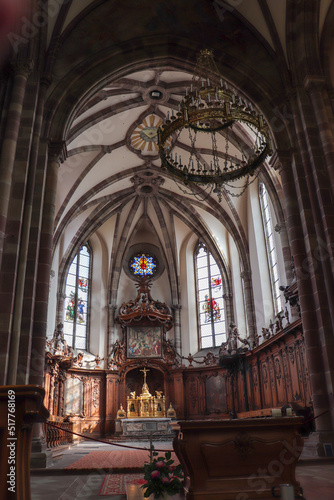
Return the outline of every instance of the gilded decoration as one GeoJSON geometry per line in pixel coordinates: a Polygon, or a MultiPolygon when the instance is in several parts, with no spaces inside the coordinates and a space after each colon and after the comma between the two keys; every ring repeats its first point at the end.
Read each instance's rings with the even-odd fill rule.
{"type": "MultiPolygon", "coordinates": [[[[127,398],[127,407],[126,418],[162,418],[166,417],[165,398],[162,391],[155,391],[155,397],[151,394],[146,380],[147,374],[150,370],[145,367],[141,370],[144,376],[144,381],[141,394],[137,397],[135,391],[130,392],[130,394],[127,398]]],[[[117,413],[117,418],[125,418],[125,412],[121,404],[121,406],[117,413]]],[[[172,409],[176,413],[171,404],[168,412],[172,414],[172,409]]]]}

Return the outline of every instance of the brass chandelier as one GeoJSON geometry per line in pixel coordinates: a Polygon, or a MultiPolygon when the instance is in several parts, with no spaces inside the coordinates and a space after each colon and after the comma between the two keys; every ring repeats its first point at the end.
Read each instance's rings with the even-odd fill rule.
{"type": "Polygon", "coordinates": [[[245,176],[246,180],[242,189],[238,185],[238,197],[246,189],[255,173],[268,155],[271,155],[269,129],[262,116],[248,100],[238,94],[235,89],[227,85],[220,76],[211,51],[203,49],[198,56],[196,66],[190,87],[180,101],[177,111],[173,109],[158,130],[158,146],[163,169],[167,169],[175,178],[190,188],[192,194],[199,195],[202,191],[197,186],[204,186],[206,190],[217,194],[219,201],[221,201],[223,188],[237,186],[229,184],[245,176]],[[187,146],[182,145],[178,140],[180,136],[186,129],[188,133],[187,146]],[[183,156],[187,156],[186,160],[182,160],[181,155],[174,150],[181,147],[183,156]],[[208,137],[211,137],[210,145],[207,149],[208,137]],[[197,148],[197,140],[201,144],[197,148]],[[239,128],[242,122],[243,128],[239,128]]]}

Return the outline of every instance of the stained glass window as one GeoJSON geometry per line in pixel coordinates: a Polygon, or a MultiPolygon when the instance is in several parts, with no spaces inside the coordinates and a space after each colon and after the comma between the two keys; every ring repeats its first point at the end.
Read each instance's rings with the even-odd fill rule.
{"type": "Polygon", "coordinates": [[[84,245],[72,261],[67,275],[65,291],[64,324],[64,337],[68,344],[74,348],[86,350],[87,346],[88,312],[90,289],[90,278],[91,254],[87,245],[84,245]]]}
{"type": "Polygon", "coordinates": [[[262,216],[264,230],[270,275],[275,314],[276,314],[282,310],[281,293],[279,289],[279,283],[278,266],[277,255],[275,245],[274,233],[272,221],[269,204],[268,194],[264,184],[260,182],[259,189],[259,193],[262,216]]]}
{"type": "Polygon", "coordinates": [[[132,273],[136,276],[152,276],[156,273],[157,266],[155,258],[151,255],[145,253],[141,253],[133,257],[130,261],[130,269],[132,273]]]}
{"type": "Polygon", "coordinates": [[[226,341],[226,331],[224,307],[223,296],[223,286],[221,274],[218,266],[215,260],[204,244],[199,243],[195,255],[196,282],[197,286],[197,301],[200,349],[219,346],[226,341]]]}

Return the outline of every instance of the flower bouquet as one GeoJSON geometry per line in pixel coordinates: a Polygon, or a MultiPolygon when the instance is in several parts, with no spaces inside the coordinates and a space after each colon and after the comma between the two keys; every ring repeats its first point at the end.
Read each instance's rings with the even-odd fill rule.
{"type": "Polygon", "coordinates": [[[167,495],[171,496],[181,492],[183,485],[183,476],[181,464],[174,466],[174,460],[171,460],[171,451],[166,452],[164,457],[158,456],[152,445],[151,450],[151,462],[144,465],[144,478],[147,482],[140,487],[146,489],[144,496],[146,498],[153,494],[155,498],[160,498],[167,495]]]}

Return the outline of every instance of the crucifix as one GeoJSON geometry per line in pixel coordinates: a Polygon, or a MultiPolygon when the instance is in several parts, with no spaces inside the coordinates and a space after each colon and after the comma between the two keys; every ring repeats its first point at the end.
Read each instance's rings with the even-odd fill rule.
{"type": "Polygon", "coordinates": [[[147,386],[146,381],[146,375],[148,371],[149,371],[151,370],[147,369],[145,367],[141,370],[140,371],[144,373],[144,387],[147,386]]]}

